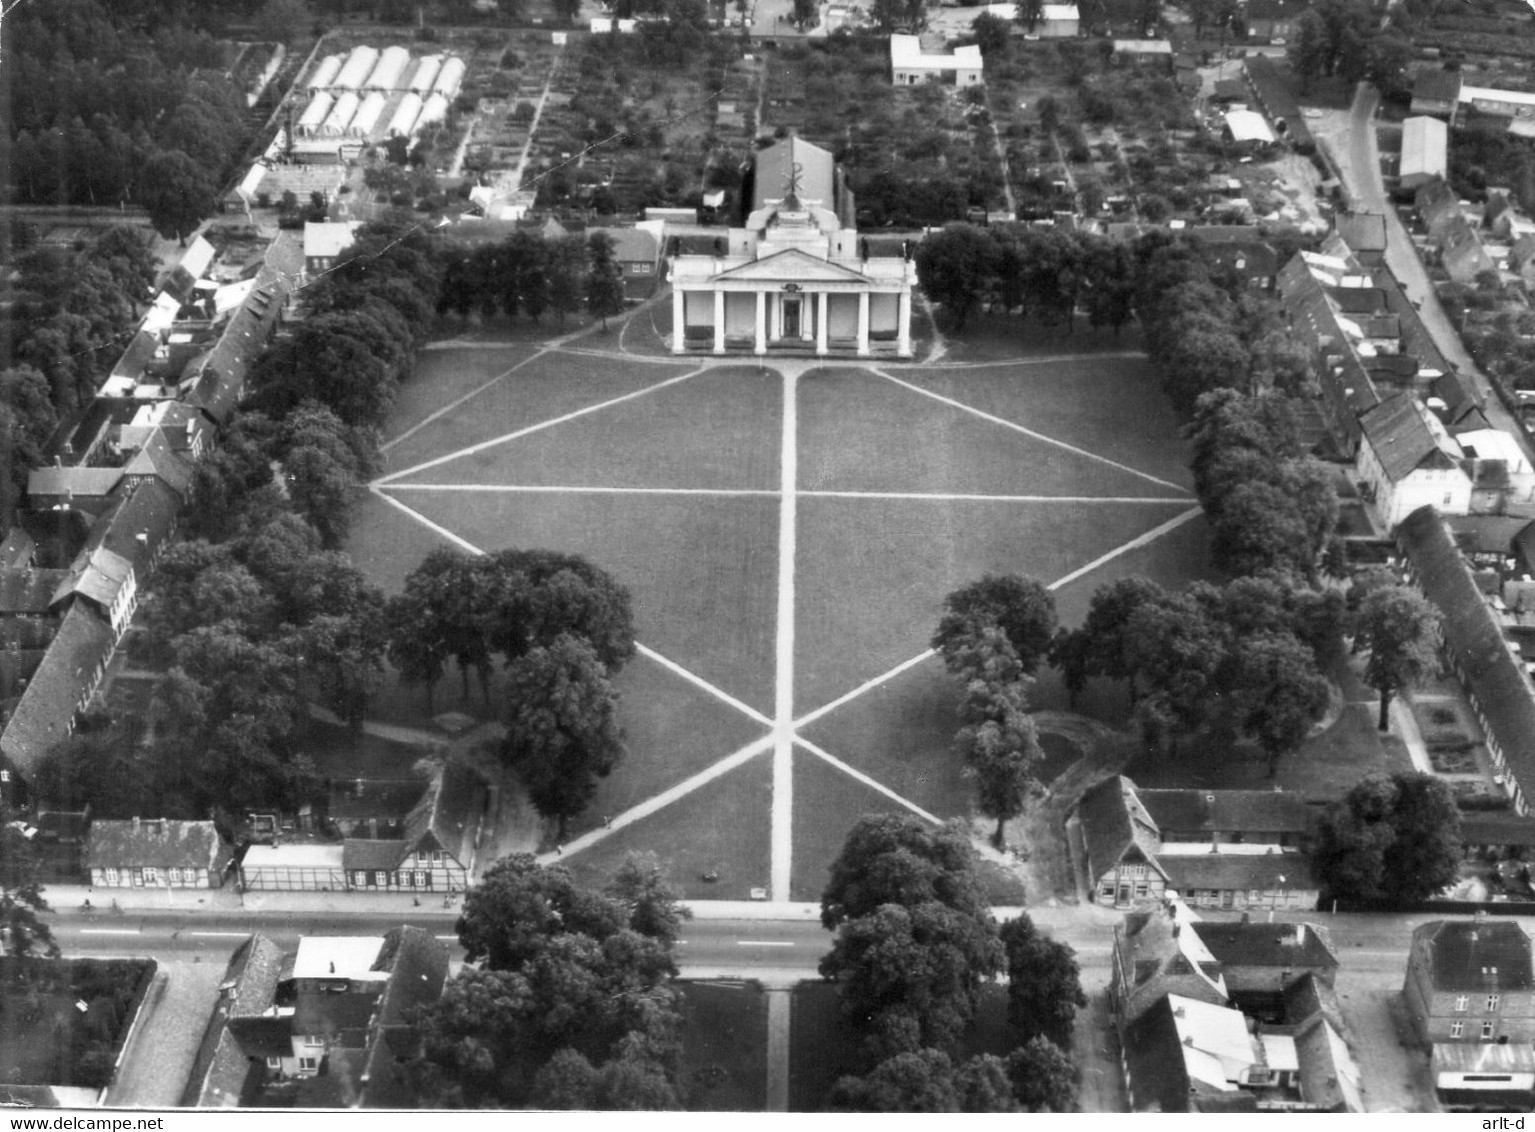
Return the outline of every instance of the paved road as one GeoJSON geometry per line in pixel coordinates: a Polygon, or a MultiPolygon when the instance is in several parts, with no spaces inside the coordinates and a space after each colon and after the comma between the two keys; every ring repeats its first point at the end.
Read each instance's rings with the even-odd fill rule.
{"type": "Polygon", "coordinates": [[[1349,195],[1369,210],[1384,212],[1387,228],[1386,264],[1409,298],[1414,302],[1426,327],[1443,356],[1463,373],[1471,375],[1483,401],[1484,413],[1493,426],[1517,438],[1527,457],[1535,461],[1535,451],[1521,426],[1497,396],[1485,374],[1479,370],[1445,312],[1409,234],[1386,195],[1381,173],[1374,118],[1379,106],[1379,94],[1370,84],[1360,83],[1349,115],[1348,145],[1336,151],[1349,195]]]}

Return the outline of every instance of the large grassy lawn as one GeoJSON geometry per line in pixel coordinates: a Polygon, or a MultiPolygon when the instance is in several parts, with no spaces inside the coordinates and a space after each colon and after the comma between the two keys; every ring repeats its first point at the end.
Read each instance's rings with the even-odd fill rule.
{"type": "MultiPolygon", "coordinates": [[[[464,395],[447,387],[436,399],[440,414],[408,435],[402,428],[386,452],[388,472],[394,473],[449,454],[651,386],[688,372],[690,367],[654,363],[632,364],[581,355],[544,353],[532,364],[523,365],[459,404],[452,404],[464,395]]],[[[511,346],[495,350],[452,351],[443,365],[451,370],[460,354],[472,358],[476,367],[494,365],[486,355],[508,359],[494,373],[511,369],[528,356],[525,347],[511,346]]],[[[425,354],[425,366],[437,365],[434,353],[425,354]]],[[[420,396],[427,397],[431,384],[422,382],[420,396]]],[[[416,388],[417,378],[410,379],[405,388],[416,388]]],[[[472,388],[484,381],[466,383],[472,388]]]]}
{"type": "Polygon", "coordinates": [[[1194,504],[1126,503],[1056,504],[823,498],[800,499],[795,702],[800,713],[829,701],[927,649],[945,594],[985,573],[1016,573],[1051,583],[1188,510],[1194,504]]]}
{"type": "Polygon", "coordinates": [[[640,641],[762,712],[771,711],[773,698],[778,512],[777,499],[754,497],[628,496],[577,494],[478,493],[433,490],[399,492],[403,502],[483,550],[542,547],[585,555],[631,589],[640,641]]]}
{"type": "Polygon", "coordinates": [[[893,375],[928,390],[1187,488],[1193,486],[1182,444],[1174,442],[1182,425],[1161,391],[1148,359],[1141,357],[1085,357],[960,369],[896,370],[893,375]]]}
{"type": "MultiPolygon", "coordinates": [[[[1165,497],[1181,495],[1182,490],[1039,437],[1030,436],[864,371],[837,370],[808,373],[800,386],[799,488],[805,490],[1037,496],[1165,497]]],[[[1012,406],[992,404],[995,417],[1032,429],[1025,397],[1015,392],[1012,406]]],[[[1112,435],[1112,424],[1104,425],[1104,436],[1112,435]]]]}
{"type": "Polygon", "coordinates": [[[420,355],[414,372],[402,383],[384,437],[387,442],[488,382],[502,378],[537,352],[537,347],[530,344],[498,344],[494,346],[452,346],[445,344],[432,347],[420,355]]]}
{"type": "Polygon", "coordinates": [[[770,809],[772,793],[771,755],[765,754],[752,759],[648,817],[623,828],[585,852],[569,857],[568,866],[581,882],[599,887],[612,877],[630,851],[655,852],[671,880],[688,899],[748,900],[753,887],[767,887],[770,877],[770,809]]]}
{"type": "MultiPolygon", "coordinates": [[[[782,383],[778,375],[753,367],[710,370],[637,397],[403,476],[393,483],[443,483],[509,486],[561,486],[727,490],[778,490],[782,383]]],[[[667,372],[648,374],[653,384],[667,380],[667,372]]]]}

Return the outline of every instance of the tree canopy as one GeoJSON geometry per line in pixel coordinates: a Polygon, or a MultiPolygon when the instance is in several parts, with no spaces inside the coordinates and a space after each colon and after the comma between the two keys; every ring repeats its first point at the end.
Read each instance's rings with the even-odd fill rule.
{"type": "Polygon", "coordinates": [[[1454,881],[1462,852],[1459,811],[1447,783],[1431,775],[1414,772],[1369,776],[1323,813],[1310,849],[1311,864],[1325,892],[1333,898],[1394,905],[1413,903],[1434,895],[1454,881]]]}

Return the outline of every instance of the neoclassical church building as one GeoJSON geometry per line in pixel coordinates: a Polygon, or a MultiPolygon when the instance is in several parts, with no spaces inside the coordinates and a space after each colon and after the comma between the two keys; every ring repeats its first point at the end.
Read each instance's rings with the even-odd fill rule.
{"type": "Polygon", "coordinates": [[[727,238],[689,237],[681,241],[669,264],[673,298],[673,352],[842,354],[911,356],[911,303],[916,267],[901,242],[860,237],[853,225],[854,200],[830,153],[793,136],[757,152],[745,195],[753,204],[743,227],[729,229],[727,238]]]}

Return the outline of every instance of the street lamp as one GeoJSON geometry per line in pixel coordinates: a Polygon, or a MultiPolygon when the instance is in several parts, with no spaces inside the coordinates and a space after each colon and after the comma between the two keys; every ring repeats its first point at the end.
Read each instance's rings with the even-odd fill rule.
{"type": "MultiPolygon", "coordinates": [[[[1279,874],[1276,878],[1279,884],[1279,900],[1282,905],[1285,898],[1285,886],[1288,880],[1283,874],[1279,874]]],[[[1273,923],[1274,907],[1271,901],[1269,922],[1273,923]]]]}

